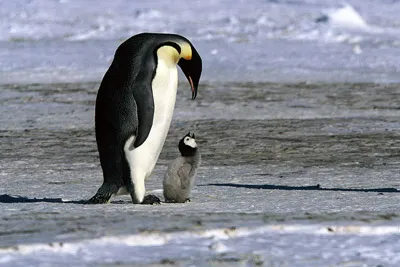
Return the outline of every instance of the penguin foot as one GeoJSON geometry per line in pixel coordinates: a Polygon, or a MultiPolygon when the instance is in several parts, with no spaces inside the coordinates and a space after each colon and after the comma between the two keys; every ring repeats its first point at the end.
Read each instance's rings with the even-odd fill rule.
{"type": "Polygon", "coordinates": [[[87,204],[104,204],[109,203],[110,200],[113,195],[118,191],[118,188],[119,187],[108,184],[103,184],[99,189],[95,195],[93,197],[86,201],[87,204]]]}
{"type": "Polygon", "coordinates": [[[141,204],[150,205],[156,204],[157,205],[161,204],[161,201],[157,196],[153,195],[146,195],[141,203],[141,204]]]}
{"type": "Polygon", "coordinates": [[[185,199],[184,201],[180,200],[169,199],[165,199],[165,203],[187,203],[191,202],[191,199],[189,198],[185,199]]]}
{"type": "Polygon", "coordinates": [[[93,197],[86,201],[86,204],[105,204],[109,202],[112,195],[113,194],[107,194],[105,195],[97,193],[93,197]]]}
{"type": "Polygon", "coordinates": [[[169,199],[165,198],[165,203],[176,203],[176,201],[172,199],[169,199]]]}

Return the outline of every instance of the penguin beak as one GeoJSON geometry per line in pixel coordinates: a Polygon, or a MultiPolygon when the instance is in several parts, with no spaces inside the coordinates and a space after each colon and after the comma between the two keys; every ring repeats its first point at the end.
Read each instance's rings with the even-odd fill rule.
{"type": "Polygon", "coordinates": [[[202,70],[202,61],[200,56],[196,50],[192,45],[191,47],[192,51],[192,55],[191,59],[187,60],[181,58],[178,63],[184,74],[188,80],[190,84],[192,92],[192,97],[193,101],[196,98],[197,94],[198,86],[202,70]]]}

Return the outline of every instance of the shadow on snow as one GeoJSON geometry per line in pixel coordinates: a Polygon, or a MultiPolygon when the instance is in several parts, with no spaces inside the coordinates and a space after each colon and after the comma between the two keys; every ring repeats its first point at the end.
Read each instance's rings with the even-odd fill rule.
{"type": "MultiPolygon", "coordinates": [[[[314,186],[295,186],[283,185],[261,184],[246,184],[224,183],[211,183],[207,184],[197,185],[200,186],[215,186],[230,187],[239,188],[254,189],[277,190],[284,190],[289,191],[293,190],[306,191],[329,191],[352,192],[364,192],[387,193],[400,193],[400,190],[393,188],[326,188],[322,187],[318,184],[314,186]]],[[[39,203],[37,202],[46,203],[59,203],[82,204],[87,204],[87,200],[65,201],[60,198],[31,198],[15,195],[2,194],[4,195],[0,195],[0,203],[39,203]]],[[[126,202],[114,201],[110,203],[117,204],[122,204],[126,202]]]]}
{"type": "Polygon", "coordinates": [[[387,193],[400,193],[399,189],[393,188],[366,188],[368,189],[360,188],[326,188],[322,187],[318,184],[314,186],[290,186],[282,185],[260,184],[246,184],[224,183],[211,183],[207,184],[199,185],[200,186],[222,186],[240,188],[255,189],[278,190],[289,190],[287,191],[293,190],[316,191],[330,191],[353,192],[366,192],[387,193]]]}
{"type": "Polygon", "coordinates": [[[4,194],[0,196],[0,203],[36,203],[40,202],[51,203],[66,203],[81,204],[85,204],[86,202],[85,200],[71,201],[64,201],[60,198],[30,198],[16,195],[12,195],[4,194]]]}

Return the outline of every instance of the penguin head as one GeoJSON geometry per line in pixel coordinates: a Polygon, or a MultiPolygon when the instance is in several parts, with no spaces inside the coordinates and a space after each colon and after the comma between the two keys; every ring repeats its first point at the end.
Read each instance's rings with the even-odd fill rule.
{"type": "Polygon", "coordinates": [[[190,84],[192,92],[192,99],[195,99],[197,95],[198,86],[202,70],[202,60],[199,54],[191,42],[186,38],[180,35],[175,34],[157,33],[141,33],[130,38],[133,43],[147,46],[154,48],[153,52],[157,52],[159,48],[163,48],[164,52],[180,67],[190,84]]]}
{"type": "Polygon", "coordinates": [[[167,56],[179,65],[182,71],[186,77],[190,84],[192,92],[192,99],[194,100],[197,95],[198,86],[202,70],[202,61],[200,56],[194,47],[186,38],[176,35],[176,39],[173,41],[168,41],[160,44],[156,51],[169,55],[167,56]]]}
{"type": "Polygon", "coordinates": [[[190,84],[192,92],[192,99],[194,100],[197,95],[197,91],[200,78],[202,71],[202,60],[196,49],[194,47],[189,41],[185,39],[184,43],[179,43],[180,47],[180,58],[177,65],[179,65],[190,84]]]}
{"type": "Polygon", "coordinates": [[[186,157],[188,156],[192,156],[196,153],[197,149],[197,144],[196,142],[194,133],[190,133],[190,132],[184,136],[180,141],[178,146],[182,156],[186,157]]]}

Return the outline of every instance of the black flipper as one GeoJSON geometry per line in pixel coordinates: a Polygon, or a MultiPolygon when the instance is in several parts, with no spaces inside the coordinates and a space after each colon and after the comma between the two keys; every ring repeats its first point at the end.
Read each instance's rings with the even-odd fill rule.
{"type": "Polygon", "coordinates": [[[131,150],[138,147],[144,143],[148,136],[150,132],[152,126],[154,114],[154,104],[153,93],[151,88],[151,84],[147,83],[142,83],[134,86],[134,88],[140,88],[139,90],[137,89],[132,90],[133,96],[135,100],[137,108],[137,114],[138,124],[134,144],[130,145],[129,149],[131,150]]]}

